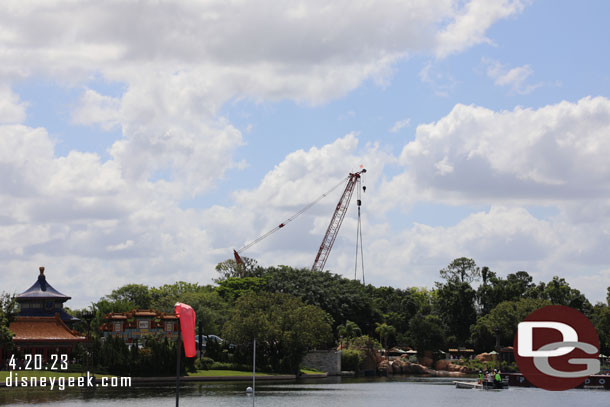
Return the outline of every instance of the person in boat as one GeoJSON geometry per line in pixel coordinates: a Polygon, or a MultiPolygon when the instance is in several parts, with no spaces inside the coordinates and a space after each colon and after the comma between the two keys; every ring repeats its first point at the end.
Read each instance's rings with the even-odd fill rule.
{"type": "Polygon", "coordinates": [[[502,380],[501,375],[499,370],[495,369],[494,372],[494,388],[502,388],[502,380]]]}

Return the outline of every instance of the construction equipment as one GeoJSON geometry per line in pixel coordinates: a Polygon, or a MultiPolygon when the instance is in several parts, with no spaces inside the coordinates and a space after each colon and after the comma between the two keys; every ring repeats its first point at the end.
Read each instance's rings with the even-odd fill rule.
{"type": "MultiPolygon", "coordinates": [[[[312,271],[323,271],[324,267],[334,243],[348,208],[354,189],[357,189],[358,221],[358,231],[360,242],[362,242],[360,219],[361,193],[360,187],[362,174],[366,173],[366,169],[361,167],[361,171],[351,173],[339,183],[295,214],[274,228],[238,250],[234,250],[235,261],[239,265],[244,265],[239,253],[240,253],[274,233],[299,216],[347,180],[346,186],[336,207],[317,254],[312,267],[312,271]]],[[[358,255],[358,234],[357,241],[356,255],[358,255]]],[[[366,191],[366,187],[362,186],[362,191],[366,191]]]]}

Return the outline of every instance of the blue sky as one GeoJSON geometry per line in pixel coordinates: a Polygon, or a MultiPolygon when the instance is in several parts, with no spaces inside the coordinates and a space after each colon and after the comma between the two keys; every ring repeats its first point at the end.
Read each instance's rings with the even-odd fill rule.
{"type": "MultiPolygon", "coordinates": [[[[74,7],[63,1],[52,5],[9,3],[0,22],[0,132],[2,176],[0,198],[6,213],[0,217],[0,262],[9,282],[3,290],[21,292],[34,280],[38,265],[45,265],[52,285],[73,296],[73,306],[83,306],[123,284],[133,282],[155,285],[181,280],[208,284],[214,276],[214,265],[312,200],[362,164],[369,169],[363,207],[367,281],[377,285],[432,287],[439,270],[456,257],[467,256],[502,275],[525,269],[539,282],[559,274],[594,301],[603,301],[610,279],[609,174],[606,158],[610,152],[610,63],[607,49],[609,4],[604,1],[448,1],[368,4],[364,3],[250,4],[207,2],[142,4],[83,2],[74,7]]],[[[310,266],[338,197],[337,191],[293,224],[245,253],[265,265],[310,266]]],[[[335,273],[352,276],[356,213],[352,207],[326,266],[335,273]]]]}

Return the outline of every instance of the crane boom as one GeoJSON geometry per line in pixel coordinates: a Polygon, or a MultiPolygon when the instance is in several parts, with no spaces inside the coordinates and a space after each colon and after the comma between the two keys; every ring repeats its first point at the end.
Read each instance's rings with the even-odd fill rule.
{"type": "Polygon", "coordinates": [[[233,250],[235,260],[237,264],[243,264],[243,261],[238,253],[241,253],[249,248],[282,228],[302,214],[345,182],[345,180],[349,178],[348,176],[335,185],[329,190],[307,205],[301,209],[296,213],[275,227],[244,246],[238,250],[233,250]]]}
{"type": "Polygon", "coordinates": [[[337,205],[326,232],[319,249],[312,267],[312,271],[323,271],[326,262],[334,243],[348,208],[355,186],[360,183],[361,174],[366,172],[366,169],[362,169],[361,171],[349,174],[348,182],[342,195],[337,205]]]}
{"type": "MultiPolygon", "coordinates": [[[[366,173],[366,169],[362,168],[359,172],[351,173],[338,184],[309,204],[277,226],[253,241],[247,244],[238,250],[233,250],[236,263],[243,267],[243,261],[239,254],[277,231],[296,218],[343,183],[347,178],[347,183],[340,199],[336,207],[319,249],[312,267],[312,271],[323,271],[326,262],[345,216],[356,185],[360,185],[361,174],[366,173]]],[[[358,190],[358,206],[360,209],[360,190],[358,190]]]]}

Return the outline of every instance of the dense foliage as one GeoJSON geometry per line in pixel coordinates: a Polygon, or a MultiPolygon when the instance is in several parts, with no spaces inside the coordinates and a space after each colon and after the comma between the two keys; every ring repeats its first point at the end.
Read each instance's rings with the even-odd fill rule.
{"type": "Polygon", "coordinates": [[[8,351],[12,350],[12,341],[13,333],[9,329],[9,323],[13,320],[15,313],[15,297],[6,293],[2,293],[0,296],[0,347],[8,351]]]}
{"type": "Polygon", "coordinates": [[[97,312],[95,324],[106,312],[148,307],[170,312],[176,300],[192,304],[203,323],[205,333],[221,334],[229,332],[227,322],[234,318],[242,296],[252,300],[254,294],[263,297],[277,293],[288,294],[299,299],[304,304],[317,307],[328,315],[336,345],[341,342],[346,346],[355,338],[361,335],[375,337],[387,347],[396,346],[421,350],[435,350],[459,346],[473,347],[477,351],[490,351],[494,346],[498,334],[502,345],[511,345],[516,326],[531,310],[547,304],[559,304],[577,308],[593,321],[600,336],[602,353],[610,353],[610,312],[608,303],[591,304],[582,293],[557,276],[546,282],[535,283],[531,275],[523,270],[501,277],[487,267],[479,267],[473,259],[461,257],[454,260],[439,272],[439,280],[432,289],[414,287],[404,288],[364,286],[360,282],[327,272],[316,272],[284,266],[263,268],[251,259],[244,258],[245,266],[239,266],[232,259],[218,264],[216,284],[203,286],[181,282],[156,288],[132,284],[117,289],[92,306],[97,312]]]}
{"type": "MultiPolygon", "coordinates": [[[[265,370],[295,372],[305,352],[312,348],[329,348],[339,345],[352,349],[366,349],[381,342],[387,349],[394,346],[433,351],[459,346],[473,347],[477,352],[488,351],[494,348],[498,336],[501,345],[511,345],[517,325],[532,310],[548,304],[562,304],[578,309],[591,319],[599,333],[602,353],[610,354],[610,286],[606,303],[591,304],[584,295],[557,276],[546,282],[535,283],[527,271],[519,271],[501,277],[487,267],[478,267],[473,259],[457,258],[439,272],[439,280],[433,289],[419,288],[374,287],[327,272],[315,272],[283,266],[262,268],[254,260],[245,258],[245,267],[230,259],[216,266],[219,275],[214,285],[180,282],[154,287],[138,284],[129,284],[119,288],[92,304],[89,310],[71,311],[77,316],[85,315],[82,311],[89,311],[94,318],[83,319],[76,329],[92,332],[93,337],[99,336],[98,328],[106,313],[150,308],[170,313],[178,300],[194,307],[205,334],[216,334],[226,339],[220,343],[208,343],[207,355],[209,363],[199,363],[200,366],[225,365],[251,365],[252,338],[257,338],[257,366],[265,370]]],[[[141,375],[152,373],[151,360],[168,359],[168,365],[159,367],[158,374],[172,371],[176,356],[171,356],[173,344],[152,341],[143,349],[129,349],[115,340],[95,341],[97,351],[94,363],[108,371],[141,375]]],[[[0,341],[10,342],[8,323],[13,314],[14,299],[4,294],[0,309],[0,341]]],[[[360,351],[361,358],[346,352],[345,363],[362,366],[366,352],[360,351]]]]}
{"type": "Polygon", "coordinates": [[[332,343],[331,321],[328,315],[317,306],[304,304],[301,300],[291,295],[279,293],[270,293],[262,295],[251,292],[243,295],[236,301],[231,317],[224,326],[223,333],[226,339],[247,349],[252,346],[253,338],[257,338],[257,365],[272,371],[297,373],[302,359],[308,349],[321,346],[325,347],[332,343]]]}

